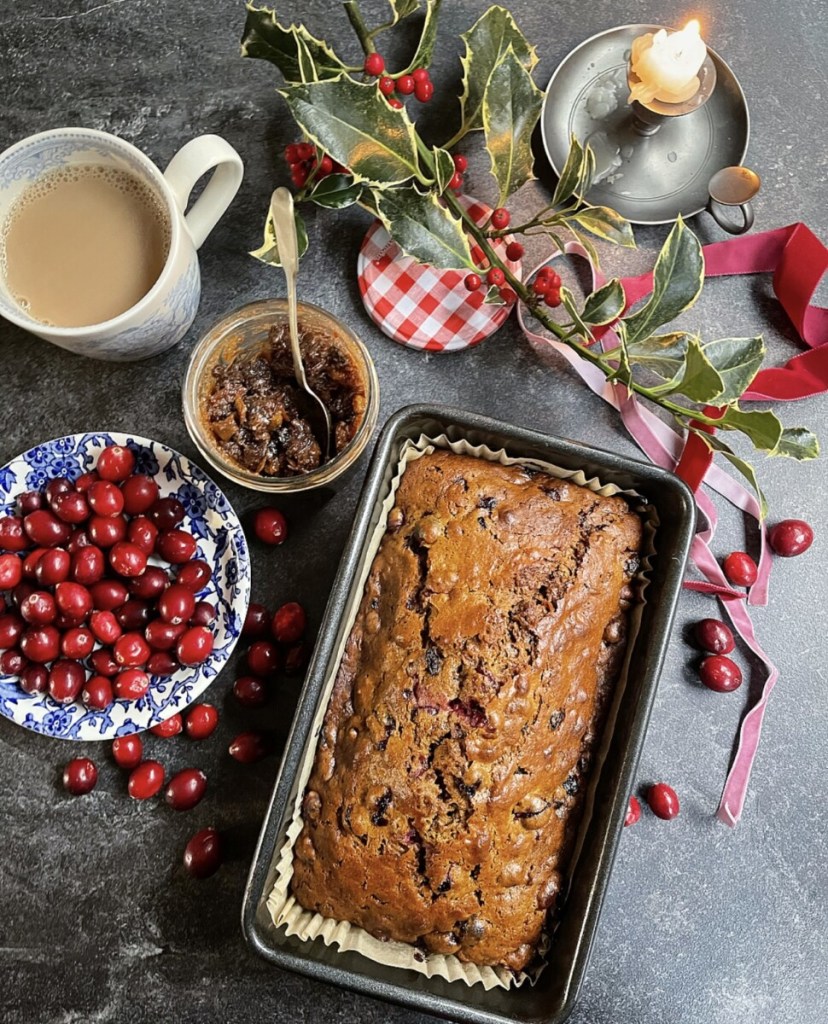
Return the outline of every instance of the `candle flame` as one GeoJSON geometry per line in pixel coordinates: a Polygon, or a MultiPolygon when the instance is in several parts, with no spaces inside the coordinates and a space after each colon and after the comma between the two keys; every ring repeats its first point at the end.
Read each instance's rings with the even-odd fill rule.
{"type": "Polygon", "coordinates": [[[682,31],[690,35],[700,35],[700,23],[698,19],[690,19],[682,31]]]}

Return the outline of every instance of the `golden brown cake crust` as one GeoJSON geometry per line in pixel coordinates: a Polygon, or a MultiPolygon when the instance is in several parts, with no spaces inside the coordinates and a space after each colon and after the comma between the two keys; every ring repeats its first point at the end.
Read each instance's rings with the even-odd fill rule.
{"type": "Polygon", "coordinates": [[[554,906],[577,822],[581,790],[602,709],[624,647],[630,579],[637,571],[642,522],[622,497],[606,498],[551,476],[438,450],[407,466],[338,673],[303,803],[304,828],[296,843],[292,889],[300,904],[329,918],[350,921],[378,937],[394,939],[479,964],[523,969],[535,955],[549,908],[554,906]]]}

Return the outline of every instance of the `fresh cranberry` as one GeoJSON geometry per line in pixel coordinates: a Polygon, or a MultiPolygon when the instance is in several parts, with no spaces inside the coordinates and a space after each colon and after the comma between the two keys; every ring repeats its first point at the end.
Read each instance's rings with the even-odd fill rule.
{"type": "Polygon", "coordinates": [[[147,555],[151,555],[154,550],[158,535],[158,528],[145,516],[138,516],[129,522],[127,530],[127,538],[130,543],[138,547],[147,555]]]}
{"type": "Polygon", "coordinates": [[[482,280],[479,274],[475,273],[469,273],[464,280],[464,285],[467,290],[471,292],[478,291],[482,286],[482,280]]]}
{"type": "Polygon", "coordinates": [[[203,663],[209,656],[213,649],[213,635],[207,627],[201,626],[192,626],[179,639],[176,646],[176,653],[179,661],[182,665],[193,666],[203,663]]]}
{"type": "Polygon", "coordinates": [[[88,587],[102,579],[106,568],[106,563],[104,555],[101,549],[91,544],[75,552],[71,557],[71,563],[70,576],[75,582],[88,587]]]}
{"type": "Polygon", "coordinates": [[[181,733],[183,729],[183,725],[181,715],[177,713],[152,727],[148,730],[154,735],[164,738],[171,738],[181,733]]]}
{"type": "Polygon", "coordinates": [[[725,654],[734,650],[735,644],[733,634],[726,624],[717,619],[707,618],[697,623],[694,629],[695,638],[699,646],[704,650],[714,654],[725,654]]]}
{"type": "Polygon", "coordinates": [[[153,600],[163,593],[169,583],[169,578],[164,570],[155,566],[147,566],[146,570],[139,576],[129,580],[128,587],[131,594],[144,600],[153,600]]]}
{"type": "Polygon", "coordinates": [[[257,641],[251,645],[247,653],[246,660],[248,668],[252,674],[262,677],[268,677],[277,672],[279,665],[279,652],[275,645],[266,641],[257,641]]]}
{"type": "Polygon", "coordinates": [[[287,539],[288,529],[287,522],[282,512],[274,507],[264,507],[254,512],[253,523],[254,533],[259,540],[268,545],[280,545],[287,539]]]}
{"type": "Polygon", "coordinates": [[[389,76],[382,76],[379,80],[378,85],[380,92],[387,97],[390,97],[394,93],[396,86],[393,78],[389,76]]]}
{"type": "Polygon", "coordinates": [[[172,625],[188,622],[194,611],[196,602],[192,591],[183,585],[176,583],[167,588],[160,596],[157,603],[158,612],[162,620],[172,625]]]}
{"type": "Polygon", "coordinates": [[[42,663],[51,662],[58,657],[60,649],[60,634],[54,626],[46,625],[27,630],[20,639],[20,646],[23,653],[31,662],[42,663]]]}
{"type": "Polygon", "coordinates": [[[197,544],[195,538],[183,530],[174,529],[160,534],[156,543],[156,549],[162,558],[172,564],[180,564],[190,561],[197,554],[197,544]]]}
{"type": "Polygon", "coordinates": [[[190,625],[199,626],[210,626],[216,621],[216,610],[214,606],[206,601],[200,601],[195,604],[194,610],[190,618],[190,625]]]}
{"type": "Polygon", "coordinates": [[[116,609],[123,605],[129,596],[126,586],[120,581],[103,579],[91,585],[90,590],[94,609],[108,611],[116,609]]]}
{"type": "Polygon", "coordinates": [[[24,691],[30,694],[45,692],[48,687],[48,670],[43,664],[28,664],[20,674],[20,684],[24,691]]]}
{"type": "Polygon", "coordinates": [[[514,241],[508,244],[506,248],[506,257],[511,262],[518,262],[524,256],[524,248],[521,243],[514,241]]]}
{"type": "Polygon", "coordinates": [[[135,455],[128,447],[117,445],[110,445],[103,449],[98,458],[96,468],[99,475],[103,480],[117,482],[125,480],[133,473],[135,466],[135,455]]]}
{"type": "Polygon", "coordinates": [[[624,822],[624,827],[628,827],[638,822],[641,815],[641,807],[639,801],[635,796],[631,795],[629,799],[628,808],[624,822]]]}
{"type": "Polygon", "coordinates": [[[92,610],[93,604],[92,595],[86,587],[74,582],[61,582],[55,586],[55,601],[60,612],[75,619],[82,619],[92,610]]]}
{"type": "Polygon", "coordinates": [[[719,655],[712,655],[703,659],[699,667],[699,673],[702,683],[711,690],[718,692],[730,692],[738,688],[742,682],[742,674],[738,665],[729,658],[719,655]]]}
{"type": "Polygon", "coordinates": [[[48,682],[49,692],[53,699],[59,703],[66,704],[73,702],[79,694],[86,680],[86,674],[84,668],[79,662],[63,658],[55,661],[50,670],[48,682]]]}
{"type": "Polygon", "coordinates": [[[184,867],[191,876],[200,880],[206,879],[216,873],[222,864],[223,857],[220,833],[214,828],[205,828],[191,837],[184,850],[183,861],[184,867]]]}
{"type": "Polygon", "coordinates": [[[87,493],[92,484],[100,479],[99,474],[94,470],[93,470],[80,475],[75,482],[75,489],[81,493],[87,493]]]}
{"type": "Polygon", "coordinates": [[[11,590],[20,583],[23,577],[23,562],[19,556],[15,553],[8,553],[0,555],[0,590],[11,590]]]}
{"type": "Polygon", "coordinates": [[[113,646],[113,653],[114,659],[121,667],[134,668],[145,665],[151,653],[149,646],[141,633],[135,631],[122,634],[115,642],[113,646]]]}
{"type": "Polygon", "coordinates": [[[275,639],[281,643],[290,644],[297,642],[303,636],[306,626],[306,615],[301,605],[296,602],[289,602],[280,607],[275,614],[272,621],[272,631],[275,639]]]}
{"type": "Polygon", "coordinates": [[[19,611],[27,597],[35,591],[35,587],[29,582],[25,580],[12,589],[11,595],[12,606],[19,611]]]}
{"type": "Polygon", "coordinates": [[[39,626],[53,623],[57,615],[57,610],[55,600],[52,594],[46,591],[34,591],[25,598],[20,607],[20,613],[23,619],[29,624],[39,626]]]}
{"type": "Polygon", "coordinates": [[[2,652],[0,655],[0,673],[6,675],[19,676],[29,663],[27,658],[23,655],[21,651],[13,648],[2,652]]]}
{"type": "Polygon", "coordinates": [[[434,85],[430,80],[426,79],[427,80],[415,81],[415,87],[414,92],[416,99],[420,102],[425,103],[430,101],[434,94],[434,85]]]}
{"type": "Polygon", "coordinates": [[[150,681],[146,673],[139,668],[126,668],[114,677],[113,684],[113,692],[118,699],[137,700],[145,696],[149,689],[150,681]]]}
{"type": "Polygon", "coordinates": [[[22,575],[28,579],[36,579],[37,564],[48,549],[46,548],[38,547],[26,554],[22,561],[22,575]]]}
{"type": "Polygon", "coordinates": [[[86,682],[81,691],[81,701],[88,708],[94,710],[104,710],[112,704],[114,699],[112,683],[105,675],[93,675],[86,682]]]}
{"type": "Polygon", "coordinates": [[[93,512],[98,516],[109,518],[120,515],[124,509],[124,498],[122,493],[115,483],[105,480],[100,480],[92,485],[88,492],[87,498],[93,512]]]}
{"type": "MultiPolygon", "coordinates": [[[[64,548],[53,548],[45,551],[38,561],[35,567],[35,577],[41,585],[51,586],[64,581],[69,577],[72,556],[64,548]]],[[[2,556],[15,558],[17,556],[2,556]]]]}
{"type": "Polygon", "coordinates": [[[188,628],[186,623],[171,624],[157,619],[148,623],[145,628],[144,635],[147,642],[153,651],[168,651],[174,648],[178,640],[188,628]]]}
{"type": "Polygon", "coordinates": [[[723,561],[723,570],[730,583],[736,586],[752,586],[756,581],[758,574],[758,569],[756,563],[748,553],[737,551],[727,555],[723,561]]]}
{"type": "Polygon", "coordinates": [[[400,75],[396,81],[396,91],[403,95],[409,95],[413,93],[416,87],[416,83],[412,75],[400,75]]]}
{"type": "Polygon", "coordinates": [[[211,704],[203,703],[194,706],[190,709],[185,718],[185,731],[192,740],[203,740],[210,736],[218,725],[219,714],[216,708],[211,704]]]}
{"type": "Polygon", "coordinates": [[[181,667],[176,658],[168,651],[154,651],[147,662],[146,671],[152,676],[168,677],[176,672],[181,667]]]}
{"type": "Polygon", "coordinates": [[[264,637],[269,633],[272,616],[264,605],[255,603],[251,603],[248,608],[242,630],[242,635],[248,637],[264,637]]]}
{"type": "Polygon", "coordinates": [[[131,578],[139,576],[143,573],[147,566],[147,554],[140,547],[127,541],[117,542],[109,551],[109,561],[112,569],[121,576],[131,578]]]}
{"type": "MultiPolygon", "coordinates": [[[[28,532],[24,527],[24,519],[18,516],[6,516],[0,519],[0,550],[19,552],[25,550],[30,546],[28,532]]],[[[30,515],[36,514],[33,511],[30,515]]]]}
{"type": "Polygon", "coordinates": [[[83,626],[70,629],[63,634],[61,642],[61,652],[65,657],[78,660],[88,657],[92,652],[95,642],[95,636],[91,630],[83,626]]]}
{"type": "Polygon", "coordinates": [[[262,733],[250,731],[238,734],[228,748],[231,756],[237,761],[244,764],[254,763],[265,757],[269,752],[267,740],[262,733]]]}
{"type": "Polygon", "coordinates": [[[41,492],[32,490],[21,494],[17,497],[17,502],[20,513],[24,515],[39,509],[43,506],[43,496],[41,492]]]}
{"type": "Polygon", "coordinates": [[[129,735],[115,738],[112,743],[112,754],[117,765],[123,769],[132,770],[141,762],[143,755],[143,743],[138,735],[129,735]]]}
{"type": "Polygon", "coordinates": [[[176,811],[184,811],[192,809],[200,802],[204,795],[207,783],[207,777],[205,773],[197,769],[190,768],[179,771],[170,779],[165,792],[165,802],[176,811]]]}
{"type": "Polygon", "coordinates": [[[649,788],[646,798],[651,809],[656,816],[665,820],[671,820],[678,815],[680,808],[678,797],[674,789],[665,783],[657,783],[649,788]]]}
{"type": "Polygon", "coordinates": [[[267,702],[268,694],[266,685],[262,679],[251,675],[237,677],[234,683],[233,693],[237,701],[245,707],[261,707],[267,702]]]}
{"type": "Polygon", "coordinates": [[[16,646],[25,631],[25,622],[19,615],[11,611],[7,611],[0,615],[0,650],[10,649],[16,646]]]}
{"type": "Polygon", "coordinates": [[[364,73],[370,76],[376,77],[382,74],[385,68],[385,62],[383,56],[376,52],[370,52],[365,58],[363,67],[364,73]]]}
{"type": "Polygon", "coordinates": [[[124,630],[131,631],[139,631],[144,629],[152,619],[154,611],[152,606],[147,600],[131,597],[115,612],[117,620],[124,630]]]}
{"type": "Polygon", "coordinates": [[[87,794],[93,790],[97,782],[98,775],[96,766],[89,758],[81,757],[70,760],[66,765],[63,772],[63,786],[71,795],[76,796],[87,794]]]}
{"type": "Polygon", "coordinates": [[[66,523],[76,525],[85,521],[90,515],[89,504],[84,494],[76,491],[70,491],[58,495],[52,505],[53,510],[59,519],[66,523]]]}
{"type": "Polygon", "coordinates": [[[92,543],[86,530],[84,529],[75,529],[66,546],[67,550],[73,555],[91,545],[92,543]]]}
{"type": "Polygon", "coordinates": [[[308,648],[303,644],[297,644],[290,647],[285,655],[284,668],[285,673],[290,676],[299,674],[306,665],[308,654],[308,648]]]}
{"type": "Polygon", "coordinates": [[[126,539],[127,533],[127,521],[121,516],[108,517],[97,515],[93,515],[88,522],[87,531],[92,542],[100,548],[110,548],[115,544],[126,539]]]}
{"type": "Polygon", "coordinates": [[[150,477],[138,474],[127,478],[122,485],[121,489],[124,499],[124,511],[131,516],[139,516],[148,511],[158,498],[159,490],[157,483],[150,477]]]}
{"type": "MultiPolygon", "coordinates": [[[[70,525],[59,520],[50,510],[40,509],[27,515],[23,522],[24,529],[29,539],[36,545],[47,548],[65,544],[71,538],[72,530],[70,525]]],[[[8,544],[3,546],[8,548],[8,544]]]]}
{"type": "Polygon", "coordinates": [[[113,612],[96,610],[89,615],[89,626],[93,635],[100,643],[108,646],[113,644],[122,634],[122,629],[113,612]]]}
{"type": "Polygon", "coordinates": [[[494,210],[491,216],[491,225],[497,230],[503,230],[507,228],[511,219],[509,211],[502,207],[501,207],[494,210]]]}
{"type": "Polygon", "coordinates": [[[65,477],[57,477],[48,481],[44,488],[44,493],[46,501],[50,508],[53,508],[55,501],[60,495],[71,492],[75,489],[71,481],[65,477]]]}
{"type": "Polygon", "coordinates": [[[128,780],[128,791],[131,798],[139,800],[146,800],[156,795],[163,785],[165,776],[164,767],[156,760],[145,760],[133,769],[128,780]]]}
{"type": "Polygon", "coordinates": [[[147,516],[162,533],[173,529],[184,520],[186,513],[184,506],[178,499],[171,497],[167,497],[156,500],[147,512],[147,516]]]}
{"type": "Polygon", "coordinates": [[[178,570],[176,582],[187,587],[195,593],[199,592],[207,586],[212,577],[212,571],[207,561],[196,559],[185,564],[178,570]]]}
{"type": "Polygon", "coordinates": [[[810,548],[814,538],[813,529],[806,521],[795,519],[790,519],[779,522],[770,529],[768,536],[769,541],[775,553],[783,557],[792,557],[800,555],[810,548]]]}
{"type": "Polygon", "coordinates": [[[90,663],[95,673],[106,676],[110,678],[115,676],[119,670],[119,666],[114,660],[110,650],[102,648],[94,651],[90,656],[90,663]]]}

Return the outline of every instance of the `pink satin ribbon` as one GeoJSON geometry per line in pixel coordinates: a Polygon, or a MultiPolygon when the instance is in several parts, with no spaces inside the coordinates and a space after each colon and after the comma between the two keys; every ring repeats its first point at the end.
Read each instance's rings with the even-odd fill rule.
{"type": "MultiPolygon", "coordinates": [[[[685,437],[620,386],[608,383],[601,372],[560,341],[528,330],[522,305],[518,305],[518,320],[526,336],[541,349],[548,347],[559,353],[595,393],[617,409],[629,434],[652,462],[683,477],[694,491],[698,506],[707,521],[694,538],[690,557],[706,581],[685,581],[686,588],[716,596],[737,632],[762,663],[766,673],[761,696],[741,721],[737,748],[720,800],[717,818],[734,827],[742,813],[768,700],[778,678],[778,671],[759,644],[746,605],[767,605],[771,558],[758,500],[747,488],[717,465],[708,446],[693,433],[685,437]],[[761,542],[758,577],[745,602],[745,593],[731,589],[711,548],[718,520],[713,502],[702,489],[704,483],[759,523],[761,542]]],[[[796,225],[707,245],[703,250],[707,277],[773,272],[774,291],[809,350],[793,357],[783,366],[764,369],[758,374],[744,399],[789,401],[828,392],[828,310],[811,305],[813,293],[828,268],[828,250],[804,224],[796,225]]],[[[628,309],[652,290],[652,272],[622,281],[628,309]]],[[[606,280],[580,244],[568,243],[565,254],[583,257],[591,266],[594,288],[601,287],[606,280]]],[[[619,341],[610,327],[594,332],[605,352],[617,346],[619,341]]]]}

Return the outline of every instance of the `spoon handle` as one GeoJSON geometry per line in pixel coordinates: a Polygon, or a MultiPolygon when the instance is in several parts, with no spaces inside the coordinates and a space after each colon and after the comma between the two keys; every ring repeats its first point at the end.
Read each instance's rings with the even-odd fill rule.
{"type": "Polygon", "coordinates": [[[298,272],[298,245],[295,225],[293,196],[287,188],[279,187],[272,193],[270,208],[280,261],[286,278],[289,321],[289,331],[295,376],[302,387],[308,389],[299,343],[296,280],[298,272]]]}

